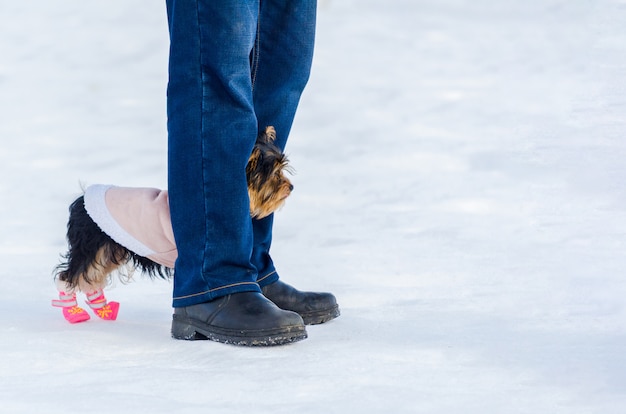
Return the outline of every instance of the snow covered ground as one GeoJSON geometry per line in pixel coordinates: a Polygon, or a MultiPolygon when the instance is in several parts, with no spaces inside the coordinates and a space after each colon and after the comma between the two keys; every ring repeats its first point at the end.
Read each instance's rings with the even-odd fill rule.
{"type": "Polygon", "coordinates": [[[321,0],[315,66],[287,148],[294,166],[296,191],[277,217],[273,255],[284,280],[302,288],[334,291],[340,302],[343,316],[327,325],[309,327],[309,339],[294,345],[268,349],[245,349],[209,342],[185,342],[169,339],[171,283],[138,277],[131,285],[116,284],[107,294],[122,304],[118,321],[69,325],[49,303],[55,294],[51,273],[65,247],[64,234],[68,204],[80,193],[81,182],[166,187],[165,95],[168,41],[164,2],[133,0],[0,0],[0,261],[0,413],[233,413],[622,413],[626,411],[626,137],[626,1],[611,0],[392,0],[321,0]]]}

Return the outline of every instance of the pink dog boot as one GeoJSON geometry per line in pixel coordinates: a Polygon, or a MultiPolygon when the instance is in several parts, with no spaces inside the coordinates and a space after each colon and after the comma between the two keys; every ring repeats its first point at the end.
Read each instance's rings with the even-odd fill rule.
{"type": "Polygon", "coordinates": [[[86,302],[88,305],[94,312],[97,316],[104,320],[116,320],[118,313],[120,303],[114,301],[108,302],[107,301],[102,290],[99,289],[87,294],[87,300],[86,302]]]}
{"type": "Polygon", "coordinates": [[[83,322],[89,320],[90,318],[89,314],[83,309],[77,306],[76,295],[75,293],[69,294],[64,293],[66,292],[59,292],[59,300],[52,300],[52,306],[61,307],[64,318],[69,322],[73,324],[83,322]]]}

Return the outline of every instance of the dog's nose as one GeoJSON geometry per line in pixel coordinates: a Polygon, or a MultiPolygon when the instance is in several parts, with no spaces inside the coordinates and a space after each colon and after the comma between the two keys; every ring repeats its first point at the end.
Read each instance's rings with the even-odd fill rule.
{"type": "Polygon", "coordinates": [[[289,190],[292,191],[293,191],[294,187],[293,184],[290,184],[289,186],[289,190]]]}

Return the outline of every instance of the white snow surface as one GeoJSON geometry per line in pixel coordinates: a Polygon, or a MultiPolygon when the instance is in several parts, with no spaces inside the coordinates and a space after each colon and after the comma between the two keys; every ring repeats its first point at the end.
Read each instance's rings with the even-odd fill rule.
{"type": "Polygon", "coordinates": [[[625,413],[626,401],[626,2],[622,0],[391,0],[328,0],[320,2],[314,71],[298,112],[287,151],[297,172],[293,179],[296,190],[276,218],[273,256],[283,279],[301,289],[331,291],[337,296],[343,315],[330,323],[308,327],[309,339],[284,347],[248,349],[206,341],[187,342],[170,339],[171,283],[138,276],[128,285],[117,282],[107,290],[108,299],[122,302],[118,320],[69,325],[49,302],[56,296],[52,273],[66,247],[67,205],[89,184],[166,187],[166,97],[168,37],[164,2],[139,0],[0,0],[0,191],[0,275],[0,413],[8,413],[408,413],[625,413]]]}

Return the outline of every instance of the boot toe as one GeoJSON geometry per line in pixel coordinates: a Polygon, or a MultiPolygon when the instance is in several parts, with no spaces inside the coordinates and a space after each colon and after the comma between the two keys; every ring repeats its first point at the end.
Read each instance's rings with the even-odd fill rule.
{"type": "Polygon", "coordinates": [[[334,295],[330,293],[308,292],[302,292],[279,280],[271,284],[262,287],[262,293],[280,308],[298,313],[302,318],[306,325],[320,324],[334,319],[340,315],[339,307],[334,295]]]}

